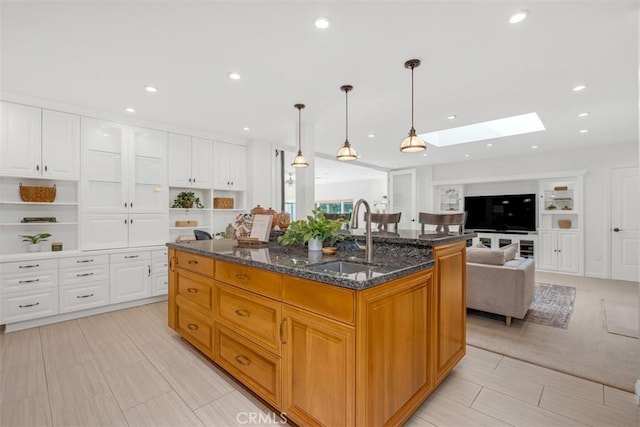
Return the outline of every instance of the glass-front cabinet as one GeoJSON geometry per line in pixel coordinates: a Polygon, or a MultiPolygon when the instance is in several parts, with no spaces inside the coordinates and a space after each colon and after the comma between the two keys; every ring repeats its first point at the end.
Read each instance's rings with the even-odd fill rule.
{"type": "Polygon", "coordinates": [[[464,210],[463,185],[448,185],[446,186],[439,186],[436,195],[436,208],[439,213],[450,212],[448,213],[457,212],[461,212],[464,210]]]}

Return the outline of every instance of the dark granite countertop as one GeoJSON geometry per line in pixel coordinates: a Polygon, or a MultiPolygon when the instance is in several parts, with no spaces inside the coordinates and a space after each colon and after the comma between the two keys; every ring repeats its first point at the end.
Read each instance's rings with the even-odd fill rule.
{"type": "MultiPolygon", "coordinates": [[[[365,263],[364,251],[357,248],[352,238],[342,243],[336,255],[324,255],[320,252],[309,252],[305,246],[297,246],[285,247],[273,242],[259,245],[239,246],[237,241],[228,239],[195,241],[182,243],[167,243],[168,247],[206,256],[238,263],[285,274],[357,290],[364,289],[421,271],[432,267],[434,263],[432,256],[432,246],[468,239],[474,234],[456,235],[444,235],[418,236],[419,233],[401,231],[400,233],[373,234],[374,240],[374,255],[372,264],[365,263]],[[355,264],[363,265],[364,271],[346,273],[324,270],[322,266],[335,261],[344,261],[355,264]]],[[[354,239],[359,242],[365,237],[356,235],[354,239]]]]}

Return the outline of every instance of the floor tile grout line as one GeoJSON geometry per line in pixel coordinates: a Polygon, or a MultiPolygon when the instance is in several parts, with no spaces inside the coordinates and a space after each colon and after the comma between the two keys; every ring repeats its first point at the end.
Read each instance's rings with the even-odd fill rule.
{"type": "Polygon", "coordinates": [[[38,327],[38,334],[40,345],[44,375],[45,384],[47,397],[48,407],[49,410],[48,413],[51,424],[53,427],[53,409],[51,400],[51,396],[49,390],[49,379],[47,375],[45,355],[44,354],[44,344],[42,338],[42,327],[38,327]]]}

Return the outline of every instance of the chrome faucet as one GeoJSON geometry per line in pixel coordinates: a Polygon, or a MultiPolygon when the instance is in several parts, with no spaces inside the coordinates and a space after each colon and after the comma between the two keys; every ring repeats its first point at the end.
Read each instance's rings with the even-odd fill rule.
{"type": "MultiPolygon", "coordinates": [[[[371,212],[370,207],[366,200],[362,199],[359,199],[354,206],[353,210],[351,226],[353,230],[358,228],[358,218],[359,208],[362,203],[365,207],[366,234],[365,251],[365,257],[367,262],[372,262],[373,256],[373,249],[371,229],[371,212]]],[[[358,246],[362,248],[359,244],[358,246]]]]}

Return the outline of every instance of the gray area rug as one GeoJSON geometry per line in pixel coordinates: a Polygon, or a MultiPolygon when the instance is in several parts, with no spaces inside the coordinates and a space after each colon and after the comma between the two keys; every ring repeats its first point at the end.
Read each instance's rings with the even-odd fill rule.
{"type": "Polygon", "coordinates": [[[639,338],[639,307],[635,304],[603,300],[603,306],[605,314],[607,333],[614,334],[634,338],[639,338]]]}
{"type": "Polygon", "coordinates": [[[576,288],[567,286],[539,283],[534,283],[534,299],[524,319],[525,321],[566,329],[568,325],[573,311],[576,292],[576,288]]]}

